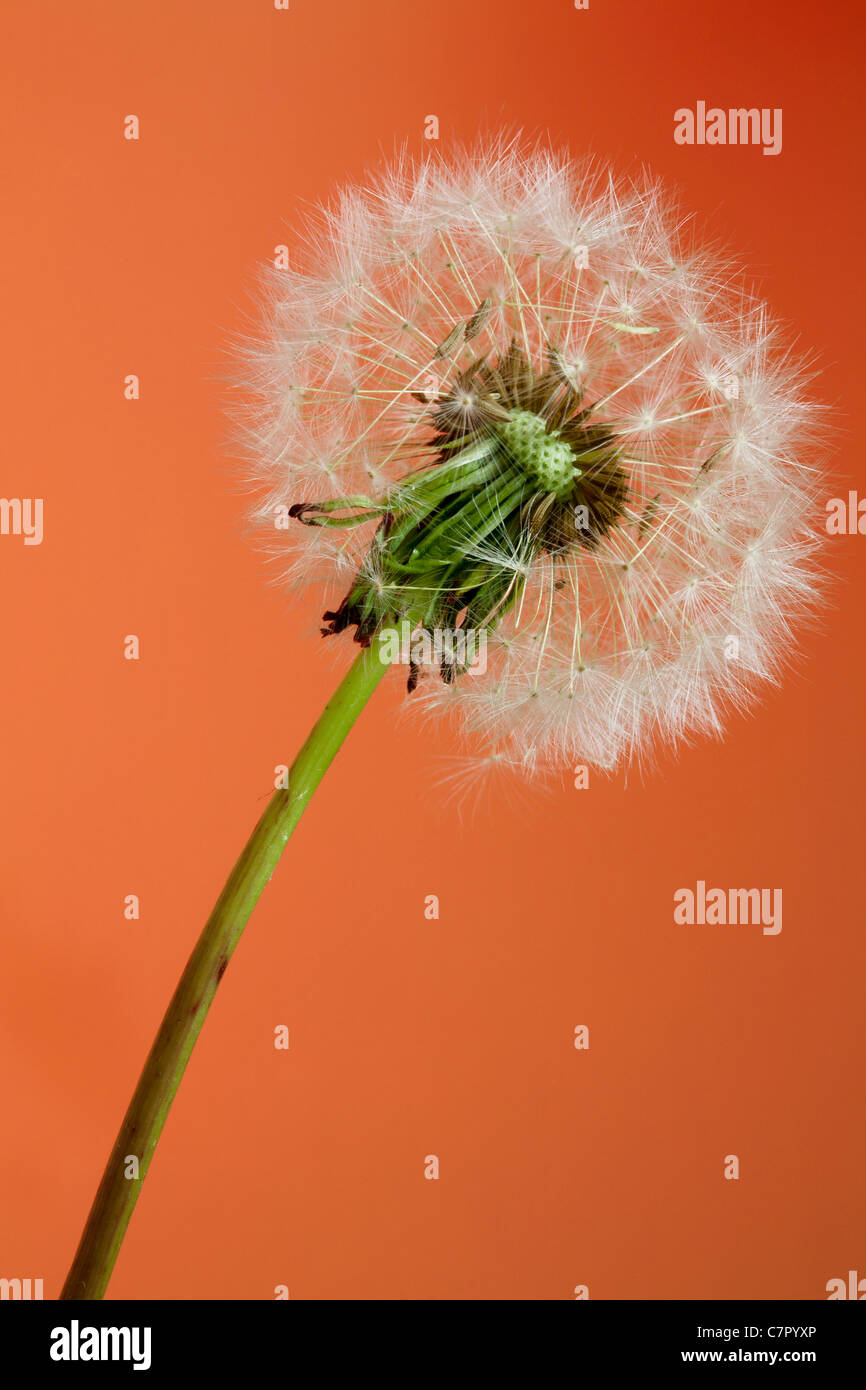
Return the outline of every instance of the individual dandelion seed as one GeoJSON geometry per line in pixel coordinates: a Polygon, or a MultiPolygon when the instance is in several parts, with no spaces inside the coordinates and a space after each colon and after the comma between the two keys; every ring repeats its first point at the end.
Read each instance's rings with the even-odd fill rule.
{"type": "MultiPolygon", "coordinates": [[[[388,668],[382,638],[403,627],[450,638],[407,662],[411,707],[456,717],[490,774],[517,768],[526,778],[574,761],[605,770],[700,732],[720,734],[727,709],[748,704],[789,658],[796,624],[817,600],[819,410],[805,396],[807,378],[759,303],[737,284],[731,266],[685,240],[677,210],[652,180],[624,181],[546,149],[503,140],[446,158],[399,159],[364,189],[346,190],[313,228],[292,269],[270,272],[265,322],[244,349],[244,385],[251,397],[240,419],[257,500],[254,515],[287,580],[326,590],[322,631],[329,639],[350,632],[362,649],[277,791],[226,885],[177,988],[116,1142],[62,1297],[101,1298],[141,1184],[125,1181],[124,1155],[137,1153],[143,1177],[191,1050],[233,949],[294,827],[350,727],[388,668]],[[469,632],[486,640],[483,670],[452,656],[469,632]]],[[[460,790],[469,785],[462,761],[451,777],[460,790]]]]}

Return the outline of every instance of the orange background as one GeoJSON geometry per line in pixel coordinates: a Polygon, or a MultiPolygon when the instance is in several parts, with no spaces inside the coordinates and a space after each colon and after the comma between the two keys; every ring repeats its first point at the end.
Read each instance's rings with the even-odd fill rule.
{"type": "MultiPolygon", "coordinates": [[[[204,919],[271,788],[274,764],[290,761],[336,678],[316,631],[320,604],[280,593],[247,538],[221,411],[225,340],[241,326],[256,262],[287,240],[298,213],[406,142],[420,153],[425,115],[440,116],[440,146],[505,122],[608,157],[624,171],[644,161],[677,186],[706,231],[733,246],[824,369],[818,389],[841,425],[828,497],[862,483],[863,412],[861,7],[853,2],[595,0],[581,13],[567,0],[293,0],[286,14],[266,0],[52,3],[6,7],[2,93],[4,219],[3,494],[45,498],[44,545],[1,537],[3,666],[0,1275],[41,1277],[56,1298],[110,1146],[166,1001],[204,919]],[[784,152],[674,145],[673,110],[697,103],[784,108],[784,152]],[[122,660],[125,634],[141,637],[141,661],[122,660]],[[140,374],[141,401],[124,401],[123,378],[140,374]],[[141,921],[123,918],[126,894],[141,895],[141,921]],[[140,142],[121,138],[128,113],[140,115],[140,142]]],[[[866,1266],[864,1205],[862,829],[864,537],[838,537],[827,553],[841,584],[794,673],[754,717],[650,771],[518,802],[494,796],[463,818],[436,790],[438,747],[399,711],[403,688],[395,677],[364,715],[307,814],[227,973],[151,1167],[109,1292],[113,1297],[272,1298],[277,1283],[305,1299],[568,1299],[585,1282],[592,1298],[824,1298],[826,1280],[866,1266]],[[784,931],[673,925],[672,893],[696,882],[783,886],[784,931]],[[273,1028],[290,1026],[291,1051],[274,1051],[273,1028]],[[590,1025],[589,1053],[571,1045],[577,1023],[590,1025]],[[740,1181],[722,1178],[727,1153],[740,1156],[740,1181]],[[440,1181],[423,1179],[426,1154],[440,1156],[440,1181]],[[440,895],[440,921],[423,918],[428,893],[440,895]]]]}

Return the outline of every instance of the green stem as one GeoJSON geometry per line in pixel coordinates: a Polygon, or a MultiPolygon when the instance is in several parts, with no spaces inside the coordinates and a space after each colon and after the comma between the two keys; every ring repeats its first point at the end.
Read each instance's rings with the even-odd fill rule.
{"type": "Polygon", "coordinates": [[[289,771],[289,789],[276,791],[236,864],[206,924],[178,984],[154,1042],[110,1156],[60,1299],[65,1300],[99,1300],[105,1292],[128,1224],[171,1105],[219,983],[248,920],[306,806],[354,722],[387,670],[376,643],[359,655],[320,716],[289,771]],[[127,1177],[132,1156],[138,1159],[137,1177],[127,1177]]]}

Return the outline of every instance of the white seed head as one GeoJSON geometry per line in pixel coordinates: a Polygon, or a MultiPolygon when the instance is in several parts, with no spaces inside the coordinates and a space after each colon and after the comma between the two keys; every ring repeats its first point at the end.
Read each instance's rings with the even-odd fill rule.
{"type": "MultiPolygon", "coordinates": [[[[487,670],[445,682],[425,677],[407,705],[457,717],[485,760],[533,772],[555,765],[613,768],[662,741],[721,731],[727,710],[746,705],[790,660],[795,625],[817,600],[819,409],[804,396],[807,379],[760,304],[736,284],[731,267],[686,240],[679,211],[654,182],[615,179],[604,168],[505,140],[448,157],[399,158],[363,190],[350,189],[310,228],[294,269],[269,272],[266,334],[245,349],[244,383],[256,398],[244,421],[245,445],[260,492],[254,515],[289,580],[326,586],[329,603],[341,599],[358,573],[378,595],[361,622],[357,603],[344,606],[334,632],[357,622],[357,636],[367,641],[390,593],[395,614],[418,613],[406,587],[395,586],[383,537],[389,501],[415,522],[413,558],[440,516],[405,480],[422,469],[453,467],[487,441],[527,484],[501,526],[474,526],[468,506],[452,524],[451,541],[491,578],[473,613],[487,625],[487,670]],[[328,499],[352,499],[355,522],[335,525],[328,499]],[[289,508],[311,524],[276,528],[271,518],[289,508]]],[[[495,511],[507,494],[488,460],[479,464],[478,498],[495,511]]],[[[454,580],[447,601],[464,592],[454,580]]]]}

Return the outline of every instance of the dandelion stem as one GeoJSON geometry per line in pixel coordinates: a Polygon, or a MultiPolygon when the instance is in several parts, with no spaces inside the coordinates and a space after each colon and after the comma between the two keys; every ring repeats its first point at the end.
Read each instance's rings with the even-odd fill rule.
{"type": "Polygon", "coordinates": [[[64,1300],[100,1300],[104,1295],[125,1233],[170,1108],[222,975],[300,817],[349,731],[388,668],[376,643],[360,653],[324,710],[290,768],[287,788],[275,792],[231,873],[184,970],[151,1049],[110,1156],[60,1298],[64,1300]],[[138,1160],[137,1176],[127,1177],[133,1156],[138,1160]]]}

